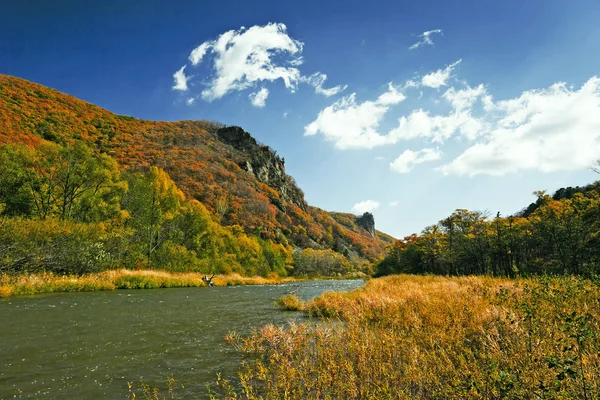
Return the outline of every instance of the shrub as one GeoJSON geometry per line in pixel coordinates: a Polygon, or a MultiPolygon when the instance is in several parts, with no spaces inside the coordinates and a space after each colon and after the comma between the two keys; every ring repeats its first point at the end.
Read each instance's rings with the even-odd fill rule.
{"type": "Polygon", "coordinates": [[[276,302],[280,309],[290,311],[300,311],[304,309],[304,304],[302,300],[298,296],[290,294],[280,297],[276,302]]]}

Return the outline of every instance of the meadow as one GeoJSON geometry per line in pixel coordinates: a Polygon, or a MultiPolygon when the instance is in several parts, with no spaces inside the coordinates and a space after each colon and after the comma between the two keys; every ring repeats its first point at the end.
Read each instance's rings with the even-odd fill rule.
{"type": "Polygon", "coordinates": [[[327,293],[305,304],[289,295],[278,302],[280,307],[301,310],[313,318],[307,322],[283,326],[266,325],[245,338],[233,333],[226,338],[248,356],[239,373],[240,382],[234,384],[219,378],[220,391],[214,394],[215,398],[244,399],[385,399],[389,398],[412,399],[530,399],[600,399],[600,288],[597,282],[574,277],[540,277],[529,279],[504,279],[484,277],[452,277],[397,275],[370,280],[363,288],[347,293],[327,293]]]}

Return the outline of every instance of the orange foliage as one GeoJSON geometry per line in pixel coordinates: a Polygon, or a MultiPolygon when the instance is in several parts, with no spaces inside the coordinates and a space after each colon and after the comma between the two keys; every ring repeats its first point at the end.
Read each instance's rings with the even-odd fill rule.
{"type": "Polygon", "coordinates": [[[45,141],[67,144],[77,140],[85,142],[100,152],[106,153],[116,159],[121,169],[146,170],[152,166],[163,168],[186,195],[203,203],[216,215],[217,200],[228,194],[228,207],[220,222],[226,225],[241,225],[247,233],[259,235],[264,239],[280,240],[283,234],[288,236],[296,225],[304,227],[304,232],[300,233],[302,245],[331,247],[332,235],[347,243],[357,254],[372,260],[382,255],[389,236],[380,233],[376,239],[354,224],[352,214],[334,213],[334,217],[322,210],[310,207],[306,211],[294,204],[283,200],[278,192],[238,166],[237,162],[244,155],[218,139],[214,132],[221,125],[207,121],[155,122],[117,115],[94,105],[57,91],[22,79],[0,75],[0,144],[17,142],[36,147],[45,141]]]}

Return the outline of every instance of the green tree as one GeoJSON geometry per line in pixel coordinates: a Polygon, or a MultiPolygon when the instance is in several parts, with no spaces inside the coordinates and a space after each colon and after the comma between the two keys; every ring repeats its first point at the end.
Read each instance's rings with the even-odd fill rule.
{"type": "Polygon", "coordinates": [[[184,195],[176,186],[166,172],[156,167],[152,167],[144,174],[131,174],[128,179],[130,191],[124,196],[123,207],[131,214],[127,224],[136,231],[132,239],[140,246],[148,265],[151,266],[153,252],[162,246],[169,238],[175,229],[174,220],[181,210],[184,200],[184,195]]]}
{"type": "Polygon", "coordinates": [[[96,155],[82,143],[77,143],[73,146],[65,147],[54,144],[45,144],[36,149],[20,146],[4,146],[0,151],[0,200],[4,205],[4,214],[11,215],[33,216],[44,219],[50,216],[56,216],[64,220],[70,219],[86,222],[99,221],[112,218],[120,212],[120,198],[127,189],[126,182],[120,181],[120,174],[115,160],[106,155],[96,155]]]}
{"type": "Polygon", "coordinates": [[[29,216],[33,214],[35,206],[33,195],[30,189],[34,176],[31,171],[26,168],[28,162],[33,156],[31,149],[22,146],[10,145],[0,146],[0,203],[1,207],[0,214],[10,216],[29,216]]]}

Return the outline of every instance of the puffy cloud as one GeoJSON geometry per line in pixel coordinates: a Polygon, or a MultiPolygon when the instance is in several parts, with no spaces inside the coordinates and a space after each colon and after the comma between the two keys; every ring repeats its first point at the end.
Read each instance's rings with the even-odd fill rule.
{"type": "Polygon", "coordinates": [[[578,91],[562,83],[555,84],[546,89],[525,91],[519,97],[494,103],[490,98],[484,99],[484,107],[490,114],[489,118],[493,120],[489,134],[484,141],[479,142],[466,149],[461,155],[440,169],[446,174],[473,175],[481,174],[498,175],[529,170],[548,172],[563,170],[573,170],[589,168],[600,153],[600,77],[592,77],[578,91]]]}
{"type": "Polygon", "coordinates": [[[472,108],[476,101],[486,95],[486,90],[485,85],[481,84],[474,88],[467,85],[467,87],[463,89],[457,89],[453,87],[449,88],[443,95],[443,98],[449,102],[453,106],[455,110],[459,111],[463,111],[472,108]]]}
{"type": "Polygon", "coordinates": [[[356,203],[353,207],[351,211],[356,214],[361,215],[365,213],[366,212],[371,212],[378,208],[381,204],[377,201],[373,200],[367,200],[356,203]]]}
{"type": "Polygon", "coordinates": [[[426,148],[418,151],[406,150],[390,164],[390,168],[395,172],[400,173],[407,173],[411,171],[416,163],[417,164],[438,160],[441,158],[442,154],[438,149],[426,148]]]}
{"type": "Polygon", "coordinates": [[[421,138],[425,138],[437,143],[441,143],[449,139],[458,132],[465,138],[472,140],[482,134],[486,126],[485,122],[472,116],[470,111],[457,111],[444,115],[431,115],[429,112],[422,109],[417,109],[407,116],[402,116],[399,120],[398,126],[392,129],[387,135],[389,143],[395,143],[401,140],[408,140],[421,138]]]}
{"type": "Polygon", "coordinates": [[[442,30],[440,29],[433,29],[435,30],[425,31],[425,32],[418,36],[422,39],[420,41],[410,46],[409,49],[412,50],[416,49],[424,45],[433,45],[434,43],[431,38],[433,34],[439,34],[443,35],[442,30]]]}
{"type": "Polygon", "coordinates": [[[251,93],[249,96],[252,105],[256,107],[261,108],[265,106],[266,99],[267,99],[269,95],[269,91],[268,89],[263,87],[257,92],[251,93]]]}
{"type": "Polygon", "coordinates": [[[309,84],[315,88],[315,93],[325,95],[323,96],[329,97],[337,94],[347,88],[347,85],[342,86],[340,85],[326,89],[322,87],[327,79],[327,75],[323,73],[316,73],[306,77],[300,77],[301,81],[309,84]]]}
{"type": "Polygon", "coordinates": [[[451,74],[456,67],[461,63],[462,59],[459,60],[443,69],[440,69],[431,73],[424,75],[421,80],[421,84],[424,86],[429,87],[436,89],[440,88],[442,86],[446,86],[451,74]]]}
{"type": "Polygon", "coordinates": [[[382,119],[392,105],[398,104],[404,100],[405,96],[390,83],[387,91],[382,94],[374,101],[365,101],[359,104],[356,100],[356,92],[344,97],[322,110],[314,121],[305,127],[305,135],[310,136],[320,133],[326,140],[334,142],[335,146],[340,149],[359,148],[371,148],[385,144],[389,141],[385,136],[378,133],[377,129],[382,119]]]}
{"type": "MultiPolygon", "coordinates": [[[[357,102],[355,93],[344,97],[322,110],[314,121],[305,127],[305,135],[321,135],[340,149],[361,148],[369,149],[408,140],[423,140],[435,143],[444,143],[452,139],[468,145],[456,159],[439,168],[444,174],[475,175],[479,174],[500,175],[525,171],[566,171],[590,168],[600,155],[600,77],[594,76],[578,89],[560,82],[544,89],[529,90],[514,98],[505,100],[495,100],[484,84],[471,87],[465,82],[458,82],[433,100],[434,104],[446,103],[450,108],[449,112],[435,114],[423,106],[399,117],[397,126],[386,132],[380,132],[379,128],[392,106],[405,100],[404,91],[426,86],[436,89],[449,84],[452,73],[461,60],[444,68],[397,86],[389,85],[388,89],[375,100],[357,102]]],[[[407,150],[389,165],[398,173],[406,173],[419,163],[436,160],[441,157],[441,150],[424,149],[419,151],[407,150]]]]}
{"type": "MultiPolygon", "coordinates": [[[[314,86],[316,93],[329,97],[337,94],[346,89],[347,85],[328,88],[323,87],[328,75],[318,72],[304,77],[298,68],[303,64],[302,51],[304,46],[302,42],[289,36],[285,25],[281,23],[270,23],[263,26],[242,27],[237,30],[231,30],[219,35],[216,39],[205,41],[192,50],[188,58],[191,65],[196,67],[203,63],[211,65],[211,72],[200,97],[207,101],[213,101],[221,98],[229,93],[264,86],[259,91],[250,95],[251,101],[255,100],[260,108],[265,105],[260,100],[262,94],[266,99],[264,84],[281,80],[287,89],[294,92],[300,82],[314,86]]],[[[175,75],[177,90],[187,90],[187,79],[181,69],[175,75]]]]}
{"type": "Polygon", "coordinates": [[[220,35],[217,39],[203,43],[192,51],[189,58],[192,65],[198,65],[204,60],[207,53],[212,52],[215,74],[207,89],[202,92],[203,98],[210,101],[221,98],[229,92],[243,90],[253,86],[256,82],[282,80],[288,89],[295,89],[300,77],[300,71],[289,63],[297,64],[299,60],[296,56],[302,51],[303,43],[292,38],[288,35],[286,25],[279,23],[270,23],[264,26],[254,26],[247,29],[243,27],[238,30],[231,30],[220,35]]]}
{"type": "Polygon", "coordinates": [[[187,83],[190,78],[186,76],[184,71],[186,67],[184,64],[178,71],[173,74],[174,81],[175,83],[173,87],[171,88],[174,90],[182,91],[184,92],[188,90],[188,86],[187,83]]]}

